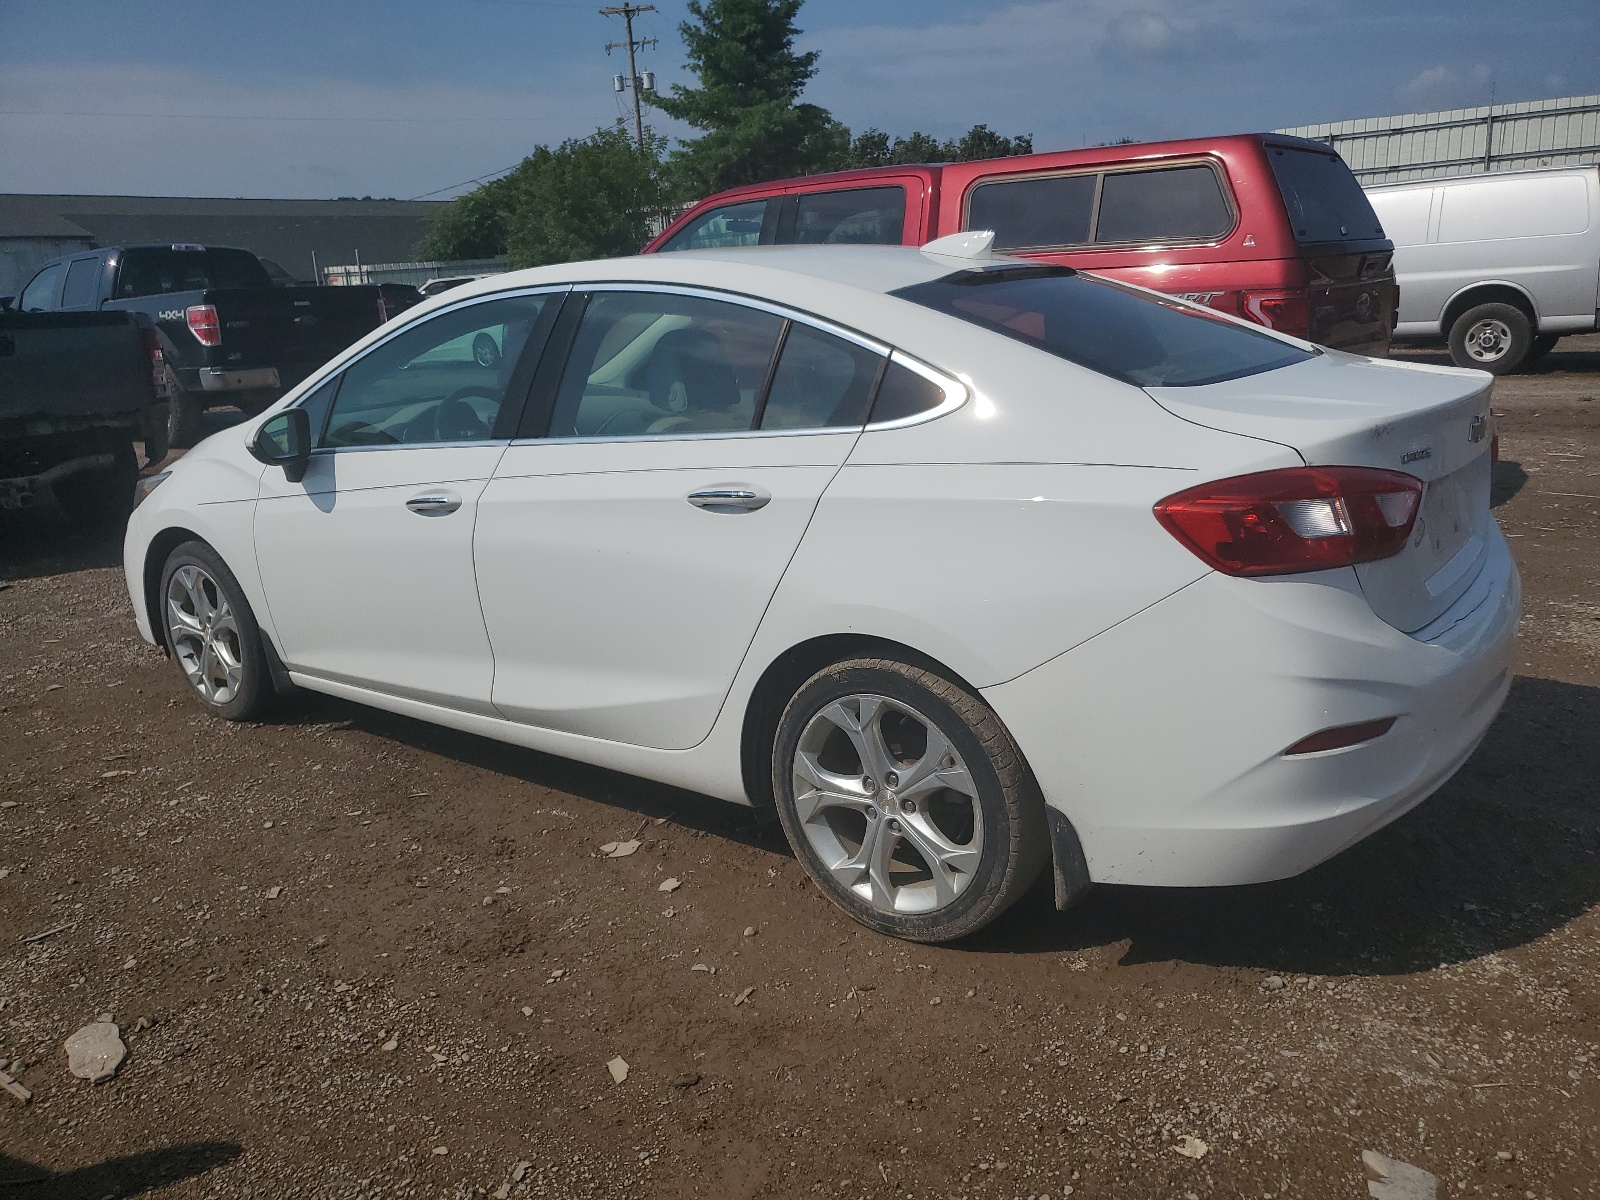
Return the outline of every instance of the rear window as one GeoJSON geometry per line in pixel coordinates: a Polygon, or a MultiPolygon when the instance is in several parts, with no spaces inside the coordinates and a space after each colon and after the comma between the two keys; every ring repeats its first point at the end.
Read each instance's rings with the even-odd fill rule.
{"type": "Polygon", "coordinates": [[[189,251],[177,251],[165,248],[135,248],[124,253],[115,294],[118,299],[185,291],[236,288],[270,288],[271,279],[256,257],[245,250],[217,248],[189,251]]]}
{"type": "Polygon", "coordinates": [[[1216,315],[1061,267],[996,267],[962,272],[895,291],[893,295],[989,329],[1105,375],[1138,386],[1197,386],[1261,373],[1302,362],[1314,355],[1266,334],[1243,327],[1216,315]]]}
{"type": "Polygon", "coordinates": [[[1088,174],[990,182],[974,187],[970,198],[968,228],[994,230],[996,248],[1014,248],[1077,244],[1089,241],[1098,176],[1088,174]]]}
{"type": "Polygon", "coordinates": [[[1191,164],[1153,169],[1092,172],[1046,177],[1019,177],[987,181],[973,188],[968,210],[967,228],[995,230],[997,247],[1009,249],[1113,243],[1159,243],[1220,237],[1231,229],[1235,220],[1217,173],[1209,164],[1191,164]]]}
{"type": "Polygon", "coordinates": [[[1294,236],[1299,243],[1322,243],[1383,238],[1385,233],[1366,195],[1346,164],[1336,153],[1268,145],[1267,149],[1269,162],[1283,197],[1294,236]]]}
{"type": "Polygon", "coordinates": [[[906,196],[903,186],[884,187],[805,193],[798,196],[792,237],[782,239],[799,244],[862,244],[899,245],[902,241],[906,196]]]}

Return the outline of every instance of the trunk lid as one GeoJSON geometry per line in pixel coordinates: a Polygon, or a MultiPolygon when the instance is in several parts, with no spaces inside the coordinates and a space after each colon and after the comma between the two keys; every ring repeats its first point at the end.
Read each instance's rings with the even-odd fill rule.
{"type": "Polygon", "coordinates": [[[1409,543],[1399,555],[1354,567],[1369,604],[1381,619],[1408,633],[1425,627],[1471,586],[1487,555],[1490,527],[1491,378],[1480,372],[1388,362],[1328,351],[1294,366],[1220,383],[1194,387],[1150,387],[1145,390],[1174,415],[1203,426],[1286,445],[1312,466],[1367,466],[1409,473],[1426,484],[1423,499],[1409,543]]]}

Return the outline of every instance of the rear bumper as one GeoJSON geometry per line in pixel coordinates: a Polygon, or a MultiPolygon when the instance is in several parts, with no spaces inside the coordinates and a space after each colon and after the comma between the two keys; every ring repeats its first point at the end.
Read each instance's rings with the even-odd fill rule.
{"type": "Polygon", "coordinates": [[[1008,683],[983,690],[1027,756],[1047,799],[1076,827],[1093,881],[1168,886],[1214,886],[1261,882],[1299,874],[1372,833],[1426,799],[1467,761],[1510,690],[1512,640],[1520,610],[1520,580],[1498,528],[1486,563],[1475,585],[1424,632],[1430,641],[1402,633],[1373,616],[1351,571],[1261,581],[1209,576],[1093,640],[1008,683]],[[1355,747],[1286,757],[1282,750],[1317,730],[1397,716],[1388,734],[1355,747]]]}
{"type": "Polygon", "coordinates": [[[255,368],[239,370],[229,370],[221,368],[200,368],[197,373],[199,389],[209,393],[242,390],[279,389],[281,385],[278,368],[255,368]]]}

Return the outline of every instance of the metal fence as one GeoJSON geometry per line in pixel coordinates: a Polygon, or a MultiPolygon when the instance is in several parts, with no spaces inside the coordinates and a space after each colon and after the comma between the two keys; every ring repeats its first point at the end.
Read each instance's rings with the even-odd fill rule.
{"type": "Polygon", "coordinates": [[[503,273],[509,270],[508,260],[504,256],[490,259],[340,265],[322,267],[322,282],[328,285],[352,285],[390,283],[419,285],[435,278],[503,273]]]}
{"type": "Polygon", "coordinates": [[[1437,112],[1371,118],[1304,126],[1276,131],[1325,142],[1338,151],[1364,185],[1485,172],[1600,163],[1600,95],[1587,95],[1437,112]]]}

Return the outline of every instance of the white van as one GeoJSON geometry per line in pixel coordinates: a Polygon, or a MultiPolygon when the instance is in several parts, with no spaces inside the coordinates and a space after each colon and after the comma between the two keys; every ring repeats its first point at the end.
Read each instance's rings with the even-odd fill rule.
{"type": "Polygon", "coordinates": [[[1600,167],[1589,166],[1423,180],[1367,188],[1369,198],[1395,248],[1394,264],[1401,291],[1396,339],[1446,337],[1454,363],[1502,374],[1550,350],[1561,335],[1596,330],[1600,313],[1600,167]]]}

